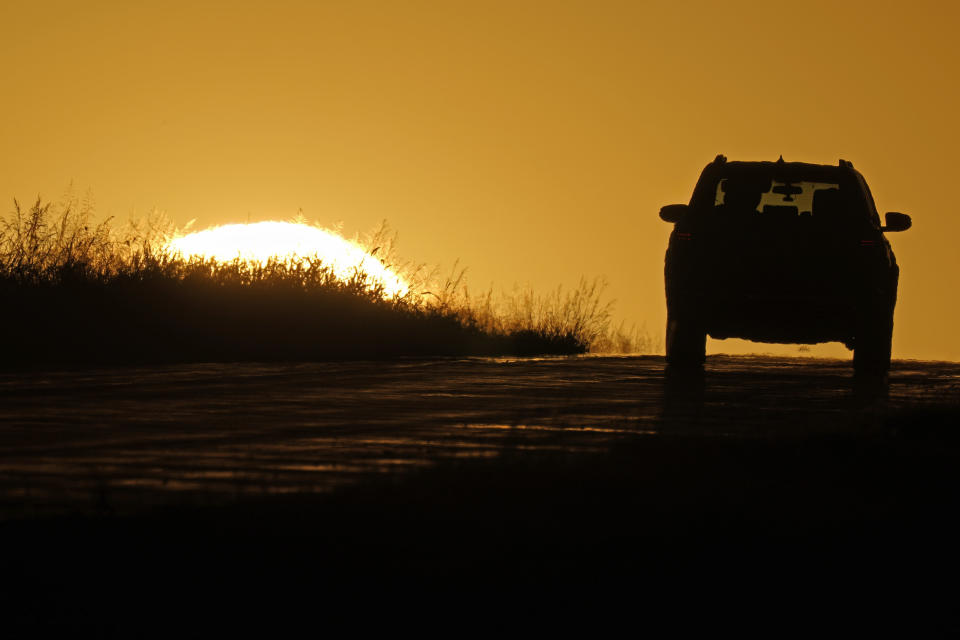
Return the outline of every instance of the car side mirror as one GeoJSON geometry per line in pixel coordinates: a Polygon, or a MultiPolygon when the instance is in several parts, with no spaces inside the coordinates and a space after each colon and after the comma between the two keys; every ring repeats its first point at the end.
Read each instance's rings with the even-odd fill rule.
{"type": "Polygon", "coordinates": [[[688,209],[688,205],[682,204],[664,205],[660,210],[660,217],[663,221],[671,223],[678,223],[686,214],[688,209]]]}
{"type": "Polygon", "coordinates": [[[909,215],[897,212],[889,212],[885,214],[885,226],[881,227],[881,230],[885,232],[896,232],[908,230],[912,225],[912,221],[909,215]]]}

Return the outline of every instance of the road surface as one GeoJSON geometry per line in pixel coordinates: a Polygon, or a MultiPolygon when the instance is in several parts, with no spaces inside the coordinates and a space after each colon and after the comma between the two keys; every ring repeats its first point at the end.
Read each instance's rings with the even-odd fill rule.
{"type": "Polygon", "coordinates": [[[960,363],[894,361],[887,395],[863,397],[855,392],[850,361],[756,357],[709,357],[703,381],[666,381],[663,357],[583,357],[534,359],[447,359],[422,361],[289,364],[215,364],[0,374],[0,519],[18,519],[50,514],[148,508],[154,505],[228,503],[247,496],[330,491],[386,474],[399,474],[454,459],[494,458],[510,451],[553,451],[590,455],[622,442],[661,437],[733,439],[824,438],[883,427],[889,413],[955,399],[960,388],[960,363]]]}

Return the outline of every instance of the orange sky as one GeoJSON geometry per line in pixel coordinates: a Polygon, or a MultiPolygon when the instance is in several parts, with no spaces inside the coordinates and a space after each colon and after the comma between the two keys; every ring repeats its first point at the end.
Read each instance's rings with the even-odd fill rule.
{"type": "MultiPolygon", "coordinates": [[[[912,214],[914,229],[890,236],[902,268],[893,357],[960,359],[958,284],[960,213],[955,205],[960,135],[959,5],[939,2],[519,2],[349,2],[32,2],[1,5],[0,199],[58,198],[71,180],[80,192],[91,190],[100,214],[126,219],[157,207],[182,224],[195,217],[198,225],[305,215],[325,225],[342,221],[345,234],[369,230],[385,218],[399,231],[402,254],[421,263],[449,265],[459,258],[476,290],[528,282],[540,290],[577,282],[580,276],[606,275],[620,317],[662,333],[665,313],[661,264],[670,227],[656,217],[661,204],[686,201],[702,167],[720,152],[733,159],[777,159],[830,163],[849,158],[867,179],[881,210],[912,214]]],[[[711,342],[710,350],[797,352],[797,348],[711,342]]],[[[848,354],[840,346],[814,349],[817,354],[848,354]]]]}

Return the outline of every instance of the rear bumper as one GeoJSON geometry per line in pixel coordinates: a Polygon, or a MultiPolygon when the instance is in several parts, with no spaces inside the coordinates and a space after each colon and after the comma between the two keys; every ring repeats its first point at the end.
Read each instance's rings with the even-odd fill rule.
{"type": "Polygon", "coordinates": [[[762,342],[789,343],[851,342],[857,325],[858,315],[857,306],[848,300],[800,298],[766,298],[745,296],[719,299],[707,297],[703,298],[699,314],[709,335],[715,338],[740,338],[762,342]]]}

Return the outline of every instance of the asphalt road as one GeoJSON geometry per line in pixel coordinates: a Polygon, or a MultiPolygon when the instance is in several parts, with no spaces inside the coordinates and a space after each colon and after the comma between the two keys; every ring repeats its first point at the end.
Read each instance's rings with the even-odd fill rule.
{"type": "Polygon", "coordinates": [[[960,364],[895,361],[887,386],[855,384],[849,360],[708,357],[703,376],[669,376],[661,357],[580,357],[500,360],[483,359],[278,365],[228,364],[0,374],[0,620],[5,628],[95,637],[209,637],[256,632],[272,637],[308,628],[316,632],[434,628],[446,636],[478,629],[609,633],[667,626],[668,630],[759,627],[766,636],[808,631],[957,634],[955,578],[960,569],[957,462],[960,458],[960,364]]]}
{"type": "Polygon", "coordinates": [[[51,514],[138,510],[161,504],[231,503],[249,496],[333,491],[388,474],[400,474],[451,460],[492,458],[520,451],[553,451],[589,455],[621,443],[660,437],[730,439],[824,438],[888,429],[886,417],[896,412],[956,400],[960,386],[960,363],[894,361],[887,390],[863,395],[854,386],[850,361],[717,356],[708,359],[703,379],[669,379],[662,357],[585,357],[536,359],[458,359],[422,361],[291,364],[221,364],[0,374],[0,519],[19,519],[51,514]]]}

